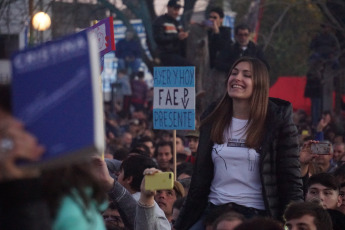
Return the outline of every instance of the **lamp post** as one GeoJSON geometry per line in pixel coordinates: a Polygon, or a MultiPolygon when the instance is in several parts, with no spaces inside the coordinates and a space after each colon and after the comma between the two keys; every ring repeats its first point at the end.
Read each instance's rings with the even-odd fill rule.
{"type": "Polygon", "coordinates": [[[43,40],[43,31],[47,30],[50,26],[51,25],[51,21],[50,17],[47,13],[43,12],[39,12],[35,14],[32,19],[32,24],[33,28],[40,32],[40,42],[44,41],[43,40]]]}

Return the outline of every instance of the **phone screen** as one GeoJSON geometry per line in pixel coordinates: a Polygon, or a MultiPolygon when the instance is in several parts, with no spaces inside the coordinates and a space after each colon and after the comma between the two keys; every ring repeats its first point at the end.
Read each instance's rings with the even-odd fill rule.
{"type": "Polygon", "coordinates": [[[311,152],[314,154],[324,155],[328,155],[332,153],[330,153],[331,148],[330,150],[331,147],[330,143],[312,143],[311,146],[311,152]]]}

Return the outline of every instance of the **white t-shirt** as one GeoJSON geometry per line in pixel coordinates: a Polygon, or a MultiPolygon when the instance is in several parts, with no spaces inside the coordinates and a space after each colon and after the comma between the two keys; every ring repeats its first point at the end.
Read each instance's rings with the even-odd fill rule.
{"type": "Polygon", "coordinates": [[[224,131],[224,144],[214,144],[212,152],[212,158],[214,165],[214,177],[211,186],[211,191],[209,195],[209,201],[214,204],[217,205],[225,204],[231,202],[248,207],[252,207],[257,209],[264,210],[265,209],[262,194],[262,187],[260,179],[259,164],[260,156],[254,149],[250,149],[245,146],[245,135],[247,120],[243,120],[232,118],[231,128],[224,131]]]}

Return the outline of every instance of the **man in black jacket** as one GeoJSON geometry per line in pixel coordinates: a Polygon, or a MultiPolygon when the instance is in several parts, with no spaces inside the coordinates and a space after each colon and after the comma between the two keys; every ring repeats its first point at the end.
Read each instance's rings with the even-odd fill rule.
{"type": "Polygon", "coordinates": [[[168,66],[190,66],[191,64],[184,56],[184,44],[189,34],[184,31],[179,21],[176,20],[182,7],[180,0],[169,0],[167,7],[167,13],[159,17],[154,21],[153,26],[153,30],[154,38],[157,44],[158,55],[161,61],[161,65],[168,66]]]}
{"type": "Polygon", "coordinates": [[[209,20],[205,21],[205,25],[208,29],[208,41],[209,55],[210,65],[211,71],[209,75],[205,77],[203,83],[203,87],[206,91],[207,97],[203,98],[204,102],[203,106],[206,107],[214,101],[223,96],[223,94],[225,91],[225,83],[227,76],[223,71],[218,71],[215,67],[216,61],[221,51],[228,45],[232,45],[234,43],[231,39],[231,28],[229,27],[222,26],[224,15],[223,9],[219,7],[215,7],[210,10],[209,15],[209,20]]]}
{"type": "Polygon", "coordinates": [[[239,58],[243,56],[248,56],[255,57],[259,59],[265,63],[269,70],[269,66],[264,56],[264,54],[261,48],[257,46],[254,42],[250,41],[250,29],[246,24],[242,24],[235,27],[235,38],[236,42],[233,44],[227,43],[220,53],[215,62],[215,68],[221,71],[228,73],[233,63],[239,58]]]}
{"type": "Polygon", "coordinates": [[[223,9],[219,7],[215,7],[210,10],[209,16],[209,20],[207,22],[206,20],[206,25],[209,29],[208,30],[208,43],[209,51],[210,63],[210,67],[213,68],[215,60],[219,52],[223,49],[225,45],[233,43],[231,39],[231,28],[229,27],[222,26],[224,15],[223,9]]]}

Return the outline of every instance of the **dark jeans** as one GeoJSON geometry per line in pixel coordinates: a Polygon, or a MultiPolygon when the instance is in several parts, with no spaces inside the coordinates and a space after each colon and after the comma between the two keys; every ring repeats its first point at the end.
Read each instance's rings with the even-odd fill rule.
{"type": "Polygon", "coordinates": [[[209,202],[209,203],[205,210],[199,219],[189,230],[205,230],[205,227],[203,223],[206,216],[217,209],[223,209],[227,211],[233,211],[242,214],[245,218],[250,219],[254,217],[263,217],[268,216],[267,212],[264,210],[260,210],[253,208],[251,208],[240,205],[233,203],[229,203],[222,205],[215,205],[209,202]]]}

